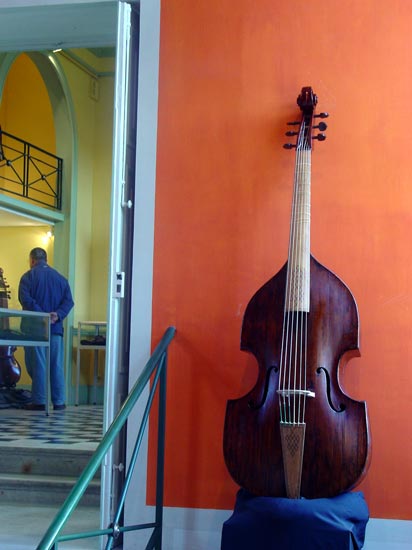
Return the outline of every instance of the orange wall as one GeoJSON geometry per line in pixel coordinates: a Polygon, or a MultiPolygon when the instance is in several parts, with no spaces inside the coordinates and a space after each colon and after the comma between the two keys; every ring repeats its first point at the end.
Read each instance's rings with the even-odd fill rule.
{"type": "Polygon", "coordinates": [[[319,109],[330,112],[327,142],[315,144],[312,162],[312,251],[319,261],[339,275],[350,287],[358,303],[361,326],[361,357],[350,361],[341,378],[348,395],[368,402],[373,442],[372,464],[366,479],[359,487],[365,494],[373,517],[412,519],[410,496],[412,488],[412,425],[408,421],[412,398],[412,297],[412,248],[410,244],[412,192],[409,125],[412,115],[412,32],[412,12],[409,0],[378,1],[282,0],[211,0],[207,2],[162,2],[155,263],[153,329],[156,343],[168,324],[178,327],[169,362],[166,481],[166,505],[173,506],[232,509],[236,488],[223,465],[222,442],[226,400],[241,396],[253,386],[258,368],[253,358],[238,350],[244,308],[254,292],[282,266],[287,256],[288,228],[294,164],[294,153],[283,149],[287,121],[297,118],[296,98],[302,86],[311,85],[319,97],[319,109]]]}

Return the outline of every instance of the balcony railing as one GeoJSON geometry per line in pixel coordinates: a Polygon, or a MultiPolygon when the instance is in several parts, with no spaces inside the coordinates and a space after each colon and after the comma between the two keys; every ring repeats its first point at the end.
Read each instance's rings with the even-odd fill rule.
{"type": "Polygon", "coordinates": [[[63,160],[56,156],[0,129],[0,191],[9,194],[21,197],[31,202],[49,207],[58,210],[62,209],[62,180],[63,160]]]}

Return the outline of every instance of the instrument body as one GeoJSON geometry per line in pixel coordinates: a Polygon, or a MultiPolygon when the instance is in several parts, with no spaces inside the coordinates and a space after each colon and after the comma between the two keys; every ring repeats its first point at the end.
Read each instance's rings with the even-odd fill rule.
{"type": "MultiPolygon", "coordinates": [[[[0,346],[0,387],[5,387],[10,388],[15,386],[20,379],[21,375],[21,368],[14,356],[14,353],[17,348],[14,346],[0,346]]],[[[0,307],[7,308],[9,295],[6,282],[3,275],[3,269],[0,267],[0,307]]],[[[9,330],[9,326],[8,319],[2,319],[0,322],[1,331],[6,335],[9,330]]]]}
{"type": "MultiPolygon", "coordinates": [[[[303,152],[295,173],[294,200],[288,261],[280,271],[255,293],[248,305],[244,315],[241,338],[241,349],[254,355],[260,368],[255,386],[243,397],[228,401],[224,433],[224,456],[230,474],[237,483],[252,493],[265,496],[318,498],[335,496],[354,487],[366,475],[370,453],[369,429],[365,402],[355,401],[343,392],[339,382],[339,370],[350,357],[359,354],[359,327],[357,305],[350,291],[344,283],[310,254],[309,238],[310,200],[310,140],[313,113],[303,109],[303,152]]],[[[308,97],[309,88],[301,90],[308,97]]]]}
{"type": "MultiPolygon", "coordinates": [[[[365,403],[356,401],[344,394],[339,384],[338,370],[345,359],[358,354],[358,314],[356,304],[350,291],[339,278],[311,257],[310,264],[311,273],[310,312],[308,316],[308,338],[311,343],[307,368],[307,388],[315,393],[315,399],[308,400],[306,411],[306,431],[300,494],[307,498],[330,497],[350,489],[358,483],[366,472],[368,463],[369,437],[365,403]]],[[[224,451],[227,468],[236,482],[254,494],[283,497],[287,496],[285,482],[280,429],[280,413],[277,392],[279,385],[279,367],[281,351],[281,330],[285,297],[286,266],[265,284],[252,298],[248,305],[244,316],[241,339],[241,349],[255,355],[259,365],[258,379],[253,389],[242,398],[228,401],[225,426],[224,451]]]]}

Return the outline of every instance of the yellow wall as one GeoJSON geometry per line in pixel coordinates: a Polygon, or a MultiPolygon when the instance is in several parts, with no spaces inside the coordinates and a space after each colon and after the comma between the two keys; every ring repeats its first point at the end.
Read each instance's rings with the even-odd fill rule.
{"type": "Polygon", "coordinates": [[[55,159],[42,151],[56,154],[56,148],[52,109],[47,90],[36,66],[25,53],[16,58],[10,70],[4,87],[3,98],[0,107],[0,123],[3,131],[29,143],[31,147],[29,153],[33,159],[26,167],[24,154],[24,145],[17,140],[4,136],[3,141],[4,153],[7,159],[12,160],[12,166],[5,162],[0,166],[1,187],[8,190],[15,195],[21,193],[21,186],[20,179],[28,168],[28,180],[30,184],[30,198],[24,198],[25,203],[39,200],[48,205],[54,206],[54,197],[49,186],[56,187],[57,183],[56,176],[50,169],[49,165],[56,165],[55,159]],[[48,174],[46,181],[39,178],[39,172],[48,174]]]}
{"type": "MultiPolygon", "coordinates": [[[[73,181],[73,185],[77,187],[77,211],[69,213],[76,226],[76,255],[75,284],[73,290],[76,305],[74,311],[75,323],[79,320],[106,320],[107,299],[111,180],[113,100],[113,76],[98,78],[99,93],[97,99],[90,96],[91,82],[95,80],[86,72],[63,56],[58,56],[58,61],[61,65],[68,83],[74,106],[78,145],[77,170],[77,181],[73,181]]],[[[53,115],[46,87],[36,66],[26,54],[22,54],[14,61],[7,76],[0,108],[0,122],[3,130],[52,152],[56,150],[53,115]]],[[[94,59],[88,55],[88,62],[94,59]]],[[[70,181],[63,184],[70,185],[70,181]]]]}
{"type": "Polygon", "coordinates": [[[91,291],[90,316],[92,320],[106,320],[109,261],[110,196],[111,192],[113,112],[113,78],[100,78],[100,89],[98,109],[96,111],[95,132],[96,140],[95,145],[94,166],[93,193],[92,226],[91,273],[90,293],[91,291]]]}
{"type": "MultiPolygon", "coordinates": [[[[99,95],[93,99],[90,94],[90,86],[94,79],[80,67],[63,56],[58,56],[57,60],[61,67],[70,90],[74,111],[78,155],[75,159],[74,177],[72,182],[64,181],[62,185],[72,185],[77,191],[77,209],[69,214],[76,228],[75,253],[75,283],[72,289],[75,303],[74,314],[74,326],[80,320],[106,320],[109,253],[109,240],[111,181],[113,101],[113,75],[98,78],[99,95]]],[[[56,143],[53,114],[46,86],[35,64],[25,53],[16,58],[8,73],[0,106],[0,123],[3,130],[54,153],[56,149],[56,143]]],[[[40,237],[38,228],[2,228],[0,234],[17,253],[9,254],[3,249],[4,256],[9,261],[3,267],[11,285],[12,295],[10,307],[20,307],[15,300],[20,274],[26,269],[28,252],[34,246],[43,246],[37,242],[40,237]],[[24,267],[19,261],[22,256],[24,267]]],[[[113,69],[113,61],[106,60],[101,70],[113,69]]],[[[94,57],[88,54],[87,63],[92,63],[94,57]]],[[[96,57],[96,65],[103,65],[96,57]]],[[[63,159],[65,163],[72,159],[63,159]]],[[[83,53],[76,50],[76,55],[83,53]]]]}
{"type": "Polygon", "coordinates": [[[7,76],[0,105],[0,123],[2,130],[31,143],[51,153],[56,155],[55,133],[52,110],[47,90],[38,70],[35,65],[25,53],[16,58],[7,76]]]}
{"type": "Polygon", "coordinates": [[[61,64],[68,82],[75,110],[78,142],[77,203],[77,211],[70,213],[76,221],[76,274],[74,290],[76,304],[74,314],[76,324],[78,320],[106,320],[109,248],[109,215],[111,188],[112,132],[113,106],[113,77],[99,77],[99,95],[97,101],[89,95],[92,77],[62,55],[57,59],[61,64]]]}

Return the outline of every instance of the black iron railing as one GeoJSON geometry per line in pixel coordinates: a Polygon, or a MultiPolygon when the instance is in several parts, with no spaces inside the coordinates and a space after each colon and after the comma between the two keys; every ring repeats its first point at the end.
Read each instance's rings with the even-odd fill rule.
{"type": "Polygon", "coordinates": [[[63,160],[56,156],[0,129],[0,188],[2,192],[22,197],[36,203],[59,210],[62,208],[62,180],[63,160]]]}

